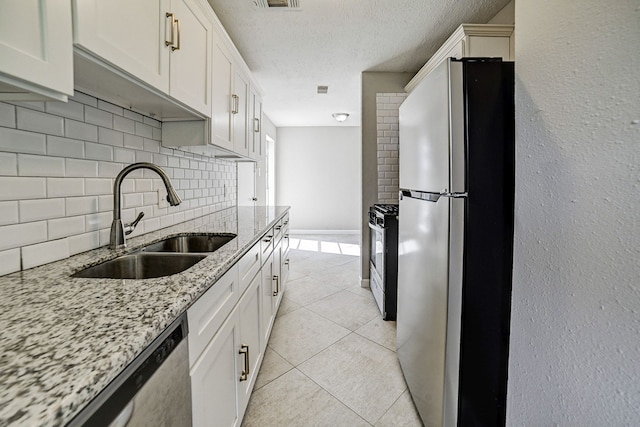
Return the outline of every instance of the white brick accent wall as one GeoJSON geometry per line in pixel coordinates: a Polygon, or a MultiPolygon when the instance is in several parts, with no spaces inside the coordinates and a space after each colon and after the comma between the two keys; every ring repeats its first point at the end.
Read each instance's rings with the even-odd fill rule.
{"type": "Polygon", "coordinates": [[[123,220],[130,223],[141,212],[146,213],[131,237],[236,205],[237,176],[235,163],[161,146],[161,122],[76,91],[69,102],[32,102],[0,103],[0,275],[48,263],[108,244],[113,205],[113,180],[126,165],[141,161],[154,163],[165,170],[183,201],[179,206],[170,207],[165,200],[166,192],[159,176],[151,170],[137,170],[128,175],[123,182],[123,220]]]}
{"type": "Polygon", "coordinates": [[[399,107],[406,97],[407,93],[376,93],[377,115],[377,152],[378,162],[377,166],[378,174],[378,203],[398,203],[399,179],[399,165],[398,161],[399,153],[399,139],[398,135],[399,127],[398,123],[399,107]]]}

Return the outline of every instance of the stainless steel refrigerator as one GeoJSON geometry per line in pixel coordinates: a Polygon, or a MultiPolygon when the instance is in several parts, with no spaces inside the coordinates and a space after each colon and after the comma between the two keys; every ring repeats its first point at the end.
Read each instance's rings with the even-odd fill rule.
{"type": "Polygon", "coordinates": [[[514,169],[514,64],[500,60],[476,58],[459,60],[449,59],[433,70],[411,93],[400,107],[400,176],[397,333],[397,353],[411,395],[425,426],[499,426],[505,423],[513,238],[514,169]]]}

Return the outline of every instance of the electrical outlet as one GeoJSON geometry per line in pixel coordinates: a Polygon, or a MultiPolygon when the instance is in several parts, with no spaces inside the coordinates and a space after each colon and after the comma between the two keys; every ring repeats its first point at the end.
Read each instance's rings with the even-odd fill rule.
{"type": "Polygon", "coordinates": [[[166,190],[160,189],[157,190],[158,194],[158,207],[161,208],[167,208],[170,206],[167,200],[167,194],[166,190]]]}

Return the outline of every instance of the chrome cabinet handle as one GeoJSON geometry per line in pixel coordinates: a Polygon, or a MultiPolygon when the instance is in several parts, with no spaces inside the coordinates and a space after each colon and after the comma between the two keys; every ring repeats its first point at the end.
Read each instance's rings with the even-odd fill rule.
{"type": "Polygon", "coordinates": [[[279,230],[278,231],[282,229],[282,226],[278,225],[279,226],[275,226],[275,230],[279,230]]]}
{"type": "Polygon", "coordinates": [[[239,96],[235,94],[232,94],[232,109],[231,114],[238,114],[239,110],[239,96]]]}
{"type": "Polygon", "coordinates": [[[272,280],[276,281],[276,291],[273,292],[273,296],[277,296],[279,293],[280,288],[279,283],[279,276],[275,275],[274,275],[272,279],[272,280]]]}
{"type": "Polygon", "coordinates": [[[255,133],[259,133],[260,131],[260,119],[258,118],[254,118],[254,131],[255,133]]]}
{"type": "Polygon", "coordinates": [[[248,378],[249,373],[250,375],[249,351],[249,346],[242,343],[240,351],[239,349],[239,354],[242,354],[244,357],[244,368],[240,376],[240,381],[246,381],[248,378]]]}
{"type": "Polygon", "coordinates": [[[174,44],[175,40],[175,21],[174,14],[169,12],[167,12],[165,16],[167,18],[171,18],[171,23],[170,40],[168,41],[165,40],[165,46],[171,46],[174,44]]]}
{"type": "Polygon", "coordinates": [[[270,243],[273,237],[274,236],[268,235],[263,241],[267,243],[270,243]]]}

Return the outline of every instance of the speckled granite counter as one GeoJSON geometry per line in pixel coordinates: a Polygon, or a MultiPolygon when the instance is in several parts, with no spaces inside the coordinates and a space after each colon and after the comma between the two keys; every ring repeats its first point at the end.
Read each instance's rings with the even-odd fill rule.
{"type": "Polygon", "coordinates": [[[270,227],[288,211],[288,207],[235,207],[198,218],[128,240],[128,249],[117,251],[101,248],[71,257],[65,260],[0,277],[0,425],[23,426],[57,426],[66,424],[134,359],[146,346],[181,314],[257,241],[270,227]],[[236,238],[192,267],[181,273],[161,278],[140,280],[122,279],[93,279],[71,278],[70,274],[89,266],[135,250],[141,246],[163,239],[167,236],[185,232],[227,232],[237,234],[236,238]]]}

